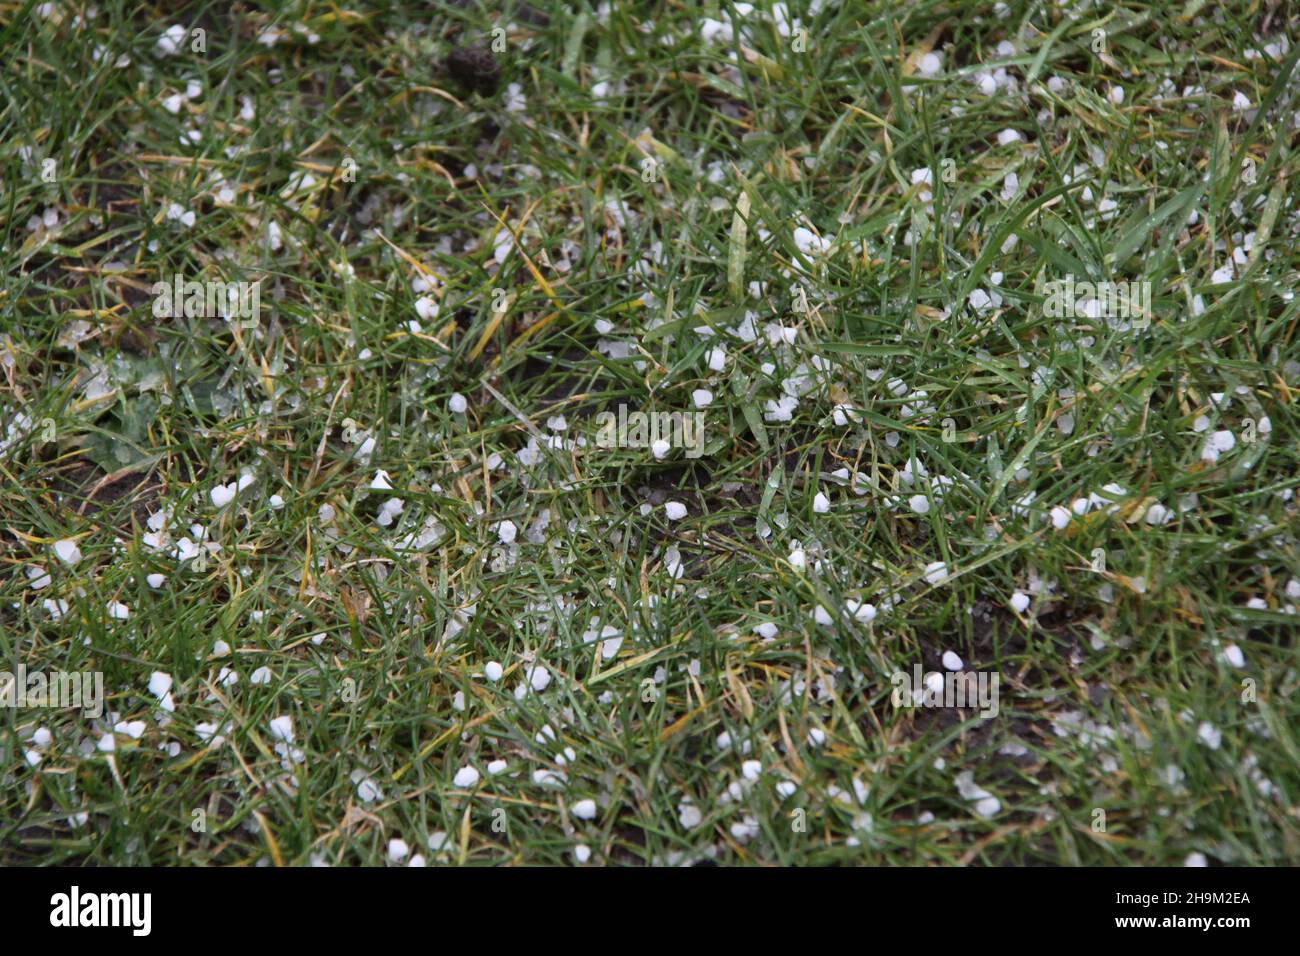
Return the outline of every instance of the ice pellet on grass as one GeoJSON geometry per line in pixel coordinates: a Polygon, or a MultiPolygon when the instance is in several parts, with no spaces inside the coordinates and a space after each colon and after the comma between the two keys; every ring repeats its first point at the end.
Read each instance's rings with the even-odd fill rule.
{"type": "MultiPolygon", "coordinates": [[[[917,185],[932,186],[934,182],[934,175],[933,170],[928,167],[918,167],[910,171],[910,180],[913,185],[917,185]]],[[[929,201],[932,197],[927,189],[923,189],[920,194],[923,201],[929,201]]]]}
{"type": "Polygon", "coordinates": [[[171,676],[164,672],[154,671],[151,675],[148,685],[148,689],[151,694],[160,699],[169,693],[173,685],[173,680],[171,676]]]}
{"type": "Polygon", "coordinates": [[[1030,597],[1021,591],[1015,591],[1012,595],[1009,601],[1011,607],[1018,613],[1024,613],[1028,608],[1030,604],[1030,597]]]}
{"type": "Polygon", "coordinates": [[[850,599],[845,602],[846,611],[858,622],[869,623],[877,617],[877,610],[872,604],[850,599]]]}
{"type": "Polygon", "coordinates": [[[178,52],[188,36],[188,32],[185,26],[177,24],[168,28],[156,41],[156,51],[163,56],[170,56],[178,52]]]}
{"type": "Polygon", "coordinates": [[[496,682],[500,680],[503,675],[503,667],[499,662],[491,661],[486,664],[484,670],[484,674],[487,679],[492,682],[496,682]]]}
{"type": "Polygon", "coordinates": [[[854,409],[848,404],[840,403],[833,406],[831,415],[833,424],[837,427],[844,427],[853,422],[859,421],[860,417],[854,409]]]}
{"type": "Polygon", "coordinates": [[[210,491],[209,496],[212,503],[217,509],[223,508],[236,498],[238,488],[235,482],[224,484],[217,484],[210,491]]]}
{"type": "Polygon", "coordinates": [[[1173,518],[1173,514],[1163,505],[1158,502],[1152,504],[1147,511],[1144,519],[1147,524],[1152,525],[1162,525],[1173,518]]]}
{"type": "Polygon", "coordinates": [[[496,531],[499,541],[504,544],[511,544],[516,540],[517,534],[517,527],[512,520],[507,519],[500,522],[496,527],[496,531]]]}
{"type": "Polygon", "coordinates": [[[1197,736],[1200,741],[1212,750],[1218,750],[1222,741],[1222,734],[1215,726],[1207,721],[1202,721],[1197,728],[1197,736]]]}
{"type": "Polygon", "coordinates": [[[927,564],[924,573],[924,579],[934,587],[947,581],[949,577],[949,571],[945,562],[939,561],[927,564]]]}
{"type": "Polygon", "coordinates": [[[1220,454],[1232,450],[1236,443],[1235,437],[1231,431],[1221,430],[1213,433],[1206,442],[1200,454],[1201,460],[1209,462],[1217,462],[1220,454]]]}
{"type": "Polygon", "coordinates": [[[973,803],[976,814],[986,819],[996,815],[1000,809],[1000,802],[985,790],[974,783],[972,771],[963,771],[956,777],[956,786],[962,798],[973,803]]]}
{"type": "Polygon", "coordinates": [[[467,789],[471,788],[477,784],[480,778],[479,772],[474,768],[470,766],[464,766],[458,770],[453,779],[454,786],[461,789],[467,789]]]}
{"type": "Polygon", "coordinates": [[[224,738],[220,733],[221,728],[216,722],[199,722],[195,724],[195,732],[201,742],[206,743],[211,743],[214,747],[219,745],[224,742],[224,738]]]}
{"type": "Polygon", "coordinates": [[[764,420],[771,422],[788,422],[792,420],[793,414],[798,405],[798,400],[795,396],[785,395],[775,400],[767,400],[764,404],[764,420]]]}
{"type": "Polygon", "coordinates": [[[588,820],[594,819],[597,814],[597,806],[594,800],[590,799],[584,799],[576,802],[571,809],[572,814],[579,819],[588,820]]]}
{"type": "Polygon", "coordinates": [[[665,504],[665,512],[668,519],[672,521],[679,520],[687,515],[688,511],[685,505],[680,502],[670,501],[665,504]]]}
{"type": "Polygon", "coordinates": [[[53,545],[53,549],[57,557],[66,565],[71,566],[77,564],[82,558],[81,550],[75,541],[71,539],[57,540],[53,545]]]}
{"type": "Polygon", "coordinates": [[[466,412],[468,406],[467,399],[461,393],[453,393],[448,401],[448,407],[451,412],[455,414],[462,414],[466,412]]]}
{"type": "Polygon", "coordinates": [[[732,836],[740,843],[746,843],[758,835],[760,830],[757,820],[751,816],[745,816],[742,821],[732,824],[729,830],[732,836]]]}
{"type": "MultiPolygon", "coordinates": [[[[427,296],[420,296],[413,305],[421,321],[432,321],[436,319],[440,311],[440,305],[434,298],[427,296]]],[[[420,328],[419,323],[412,321],[408,327],[414,332],[418,332],[420,328]]]]}
{"type": "Polygon", "coordinates": [[[796,227],[793,233],[793,241],[800,251],[806,255],[819,254],[828,250],[832,244],[830,240],[818,236],[808,229],[803,227],[796,227]]]}
{"type": "Polygon", "coordinates": [[[273,740],[278,740],[287,743],[292,743],[294,739],[294,733],[291,715],[281,715],[271,720],[269,724],[270,734],[273,740]]]}
{"type": "Polygon", "coordinates": [[[945,669],[951,671],[959,671],[963,668],[963,663],[960,657],[950,650],[943,653],[942,658],[942,663],[945,669]]]}
{"type": "Polygon", "coordinates": [[[383,527],[390,527],[406,506],[400,498],[388,498],[380,507],[376,517],[376,523],[383,527]]]}

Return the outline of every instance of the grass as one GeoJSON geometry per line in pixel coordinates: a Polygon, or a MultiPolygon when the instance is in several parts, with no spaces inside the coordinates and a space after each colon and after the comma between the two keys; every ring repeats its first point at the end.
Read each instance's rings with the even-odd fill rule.
{"type": "Polygon", "coordinates": [[[882,864],[1273,865],[1300,861],[1297,679],[1297,206],[1296,22],[1283,4],[826,3],[786,37],[764,1],[746,16],[728,3],[536,4],[505,17],[474,4],[193,4],[181,11],[102,0],[0,8],[0,212],[5,280],[0,303],[0,669],[102,672],[110,711],[95,721],[70,708],[0,708],[0,862],[12,864],[386,864],[395,839],[432,864],[882,864]],[[696,390],[709,391],[702,455],[596,446],[597,413],[616,409],[691,412],[696,390]],[[895,706],[892,675],[939,668],[945,651],[1000,680],[999,713],[895,706]],[[153,285],[173,277],[261,283],[262,315],[247,327],[212,316],[155,317],[153,285]],[[1150,282],[1150,324],[1047,314],[1048,283],[1064,278],[1150,282]],[[505,27],[498,89],[477,92],[443,66],[453,44],[490,44],[505,27]],[[203,53],[185,36],[170,56],[157,43],[171,24],[205,30],[203,53]],[[1052,510],[1093,494],[1095,507],[1055,527],[1052,510]],[[219,509],[210,492],[244,474],[247,486],[219,509]],[[171,676],[172,712],[148,688],[154,672],[171,676]],[[1235,440],[1214,462],[1201,453],[1218,430],[1235,440]],[[69,566],[51,550],[71,538],[83,557],[69,566]],[[277,741],[271,720],[288,716],[294,739],[277,741]],[[177,559],[182,536],[205,556],[177,559]]]}

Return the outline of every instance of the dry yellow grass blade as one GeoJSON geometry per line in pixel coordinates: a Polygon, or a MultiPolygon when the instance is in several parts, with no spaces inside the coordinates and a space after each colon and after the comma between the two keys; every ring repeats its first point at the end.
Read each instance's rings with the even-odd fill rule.
{"type": "Polygon", "coordinates": [[[525,213],[515,230],[511,230],[502,216],[485,206],[498,222],[501,227],[511,232],[516,248],[534,279],[554,305],[565,313],[571,315],[556,294],[553,288],[541,273],[523,248],[519,237],[523,227],[540,200],[534,202],[525,213]]]}
{"type": "Polygon", "coordinates": [[[434,278],[440,283],[444,281],[444,277],[430,269],[386,237],[383,233],[376,230],[376,235],[410,265],[425,276],[434,278]]]}
{"type": "Polygon", "coordinates": [[[469,355],[470,360],[476,360],[484,349],[492,336],[500,326],[508,314],[508,308],[497,311],[494,311],[494,315],[485,328],[478,341],[472,349],[469,355]]]}

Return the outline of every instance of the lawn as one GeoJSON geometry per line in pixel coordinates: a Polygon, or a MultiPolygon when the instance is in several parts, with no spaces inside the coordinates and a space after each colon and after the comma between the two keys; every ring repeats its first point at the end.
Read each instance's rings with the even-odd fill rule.
{"type": "Polygon", "coordinates": [[[733,2],[132,3],[14,0],[0,8],[0,864],[158,865],[1275,865],[1300,863],[1299,299],[1300,81],[1296,14],[1286,2],[733,2]],[[56,695],[60,674],[86,677],[84,700],[56,695]]]}

